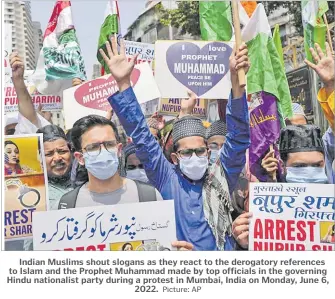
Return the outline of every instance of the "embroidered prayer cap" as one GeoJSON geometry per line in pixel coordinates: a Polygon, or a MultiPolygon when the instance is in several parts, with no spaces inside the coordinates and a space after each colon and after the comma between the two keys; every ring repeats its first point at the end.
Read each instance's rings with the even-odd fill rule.
{"type": "Polygon", "coordinates": [[[318,151],[324,153],[324,149],[323,144],[321,132],[320,128],[314,125],[291,125],[281,130],[280,139],[279,145],[281,154],[285,154],[299,152],[305,152],[318,151]]]}
{"type": "Polygon", "coordinates": [[[127,160],[128,156],[130,156],[132,154],[136,153],[136,147],[134,143],[130,143],[124,147],[123,151],[125,156],[125,160],[127,160]]]}
{"type": "Polygon", "coordinates": [[[197,136],[202,137],[206,140],[206,130],[203,124],[201,119],[191,116],[185,116],[175,122],[173,128],[172,135],[173,139],[173,143],[175,144],[181,139],[188,137],[197,136]]]}
{"type": "Polygon", "coordinates": [[[66,136],[64,132],[59,126],[53,125],[49,125],[42,127],[43,128],[37,130],[37,133],[42,133],[43,135],[43,142],[52,141],[59,139],[62,139],[67,140],[66,136]]]}
{"type": "Polygon", "coordinates": [[[220,120],[213,122],[209,128],[207,130],[207,139],[208,139],[213,136],[219,135],[220,136],[226,136],[227,134],[227,127],[225,122],[221,120],[220,120]]]}
{"type": "Polygon", "coordinates": [[[302,106],[300,104],[296,103],[292,103],[292,107],[293,115],[301,115],[305,116],[304,110],[302,106]]]}
{"type": "Polygon", "coordinates": [[[152,128],[158,130],[158,123],[157,119],[152,118],[148,118],[150,119],[147,119],[147,124],[149,128],[152,128]]]}

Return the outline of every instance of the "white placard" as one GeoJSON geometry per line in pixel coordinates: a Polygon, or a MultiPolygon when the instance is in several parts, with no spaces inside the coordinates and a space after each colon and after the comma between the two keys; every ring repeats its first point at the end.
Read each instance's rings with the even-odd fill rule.
{"type": "Polygon", "coordinates": [[[328,184],[310,184],[276,183],[250,183],[250,194],[249,209],[253,214],[249,228],[249,250],[262,251],[305,251],[309,250],[318,251],[318,250],[329,251],[335,250],[335,239],[334,235],[335,223],[335,210],[334,185],[328,184]]]}
{"type": "Polygon", "coordinates": [[[169,200],[165,201],[141,203],[111,205],[96,207],[78,208],[63,210],[34,213],[33,218],[33,230],[34,250],[121,250],[125,251],[130,249],[135,250],[171,250],[171,242],[176,241],[176,231],[174,205],[174,200],[169,200]]]}
{"type": "MultiPolygon", "coordinates": [[[[91,114],[105,116],[107,111],[111,109],[111,107],[107,99],[118,91],[117,83],[111,75],[107,75],[102,77],[92,80],[66,90],[63,93],[64,104],[65,124],[66,130],[71,129],[73,125],[78,119],[91,114]]],[[[153,76],[152,71],[148,63],[142,63],[135,66],[131,76],[131,82],[138,101],[141,104],[160,97],[159,91],[153,76]]]]}
{"type": "Polygon", "coordinates": [[[233,43],[229,42],[182,41],[157,41],[155,45],[155,78],[161,94],[162,98],[187,98],[187,89],[192,90],[199,97],[209,99],[216,99],[229,98],[231,87],[229,64],[229,58],[232,52],[233,47],[233,43]]]}

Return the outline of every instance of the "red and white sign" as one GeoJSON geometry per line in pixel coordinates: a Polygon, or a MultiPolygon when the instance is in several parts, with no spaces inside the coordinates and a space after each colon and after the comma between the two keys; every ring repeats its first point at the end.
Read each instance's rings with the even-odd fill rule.
{"type": "Polygon", "coordinates": [[[335,208],[334,185],[328,184],[271,183],[252,183],[250,186],[250,205],[249,209],[253,214],[249,227],[249,250],[260,251],[335,251],[335,208]]]}
{"type": "MultiPolygon", "coordinates": [[[[105,116],[107,111],[111,109],[111,107],[107,99],[112,95],[118,91],[117,83],[111,75],[107,75],[84,83],[78,86],[68,89],[63,92],[64,103],[65,125],[66,129],[70,129],[76,121],[82,117],[92,114],[95,114],[105,116]]],[[[131,82],[138,101],[141,104],[160,97],[160,94],[154,79],[151,68],[148,63],[145,63],[136,65],[131,75],[131,82]]]]}

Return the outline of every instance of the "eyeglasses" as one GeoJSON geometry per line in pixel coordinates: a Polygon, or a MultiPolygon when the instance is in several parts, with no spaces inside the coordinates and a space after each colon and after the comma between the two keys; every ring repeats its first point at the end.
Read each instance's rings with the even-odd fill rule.
{"type": "Polygon", "coordinates": [[[144,169],[143,164],[140,164],[136,166],[134,165],[128,165],[126,166],[126,170],[131,170],[140,169],[144,169]]]}
{"type": "Polygon", "coordinates": [[[114,139],[113,141],[106,141],[99,143],[93,143],[88,145],[84,148],[83,149],[88,155],[93,156],[98,156],[101,152],[101,145],[104,145],[105,149],[109,152],[112,153],[115,149],[117,145],[117,143],[114,139]]]}
{"type": "Polygon", "coordinates": [[[205,147],[198,147],[200,148],[191,149],[187,149],[181,150],[177,152],[180,156],[181,158],[186,159],[190,159],[193,155],[194,152],[198,157],[203,157],[207,155],[207,148],[205,147]]]}
{"type": "Polygon", "coordinates": [[[45,153],[45,157],[53,157],[56,152],[59,154],[57,155],[61,155],[60,156],[68,154],[71,151],[67,148],[65,149],[56,149],[52,151],[47,152],[45,153]]]}
{"type": "Polygon", "coordinates": [[[209,147],[208,145],[209,149],[214,150],[219,150],[220,149],[218,144],[216,143],[211,143],[210,145],[209,143],[209,147]]]}

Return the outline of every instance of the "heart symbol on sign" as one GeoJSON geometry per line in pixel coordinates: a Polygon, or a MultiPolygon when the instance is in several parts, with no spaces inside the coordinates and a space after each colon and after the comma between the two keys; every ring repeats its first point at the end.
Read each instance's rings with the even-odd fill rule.
{"type": "Polygon", "coordinates": [[[229,58],[232,52],[232,48],[224,42],[213,42],[206,44],[201,50],[197,44],[189,42],[178,42],[169,47],[166,53],[166,59],[168,67],[172,75],[182,84],[187,88],[191,90],[199,97],[203,95],[219,83],[229,70],[229,58]]]}
{"type": "MultiPolygon", "coordinates": [[[[99,78],[85,83],[79,86],[75,91],[74,96],[76,100],[80,105],[90,108],[105,111],[112,109],[107,99],[112,95],[118,91],[118,87],[114,77],[110,75],[108,78],[99,78]]],[[[131,76],[131,82],[133,87],[137,84],[141,72],[137,69],[133,69],[131,76]]]]}

